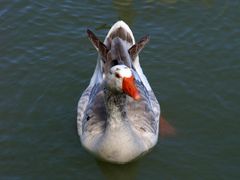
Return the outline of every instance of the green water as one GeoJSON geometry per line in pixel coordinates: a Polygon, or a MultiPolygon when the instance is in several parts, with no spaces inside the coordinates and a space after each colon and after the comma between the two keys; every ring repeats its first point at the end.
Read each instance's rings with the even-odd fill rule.
{"type": "Polygon", "coordinates": [[[240,77],[240,2],[236,0],[148,0],[139,2],[131,0],[119,1],[74,1],[70,0],[52,1],[13,1],[0,1],[0,179],[132,179],[240,179],[240,158],[239,127],[240,77]],[[82,92],[88,84],[95,66],[97,55],[95,50],[87,38],[85,32],[87,28],[92,29],[102,40],[113,23],[121,18],[128,23],[137,39],[146,34],[150,34],[151,40],[141,54],[140,58],[143,69],[160,103],[163,115],[177,130],[177,136],[169,138],[160,138],[158,143],[152,152],[135,162],[124,166],[118,166],[97,161],[81,147],[76,128],[76,110],[78,100],[82,92]]]}

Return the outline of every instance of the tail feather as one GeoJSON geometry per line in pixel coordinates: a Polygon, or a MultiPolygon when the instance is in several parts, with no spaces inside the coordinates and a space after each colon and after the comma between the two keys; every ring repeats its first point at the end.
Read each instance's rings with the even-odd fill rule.
{"type": "Polygon", "coordinates": [[[121,39],[126,41],[131,44],[133,44],[133,40],[131,36],[124,28],[120,27],[118,28],[112,32],[109,36],[109,38],[113,39],[117,37],[121,38],[121,39]]]}
{"type": "Polygon", "coordinates": [[[123,21],[119,20],[121,21],[118,21],[112,26],[107,35],[105,39],[104,43],[107,43],[109,40],[109,38],[112,39],[116,37],[118,37],[122,39],[127,41],[128,42],[132,45],[135,44],[135,40],[132,32],[128,25],[123,21]]]}

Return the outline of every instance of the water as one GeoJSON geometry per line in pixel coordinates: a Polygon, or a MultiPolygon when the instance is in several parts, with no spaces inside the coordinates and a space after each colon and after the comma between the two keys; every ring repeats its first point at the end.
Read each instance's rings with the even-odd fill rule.
{"type": "Polygon", "coordinates": [[[141,179],[240,179],[239,111],[240,93],[239,89],[240,67],[239,59],[240,55],[240,3],[236,0],[201,0],[197,1],[187,0],[147,0],[140,2],[130,0],[120,1],[73,1],[69,0],[61,1],[1,1],[0,8],[0,179],[141,179]],[[177,130],[177,136],[170,138],[160,138],[159,142],[152,152],[135,162],[124,166],[118,166],[97,161],[81,147],[76,128],[76,110],[78,100],[82,92],[88,84],[95,66],[97,54],[86,36],[85,29],[90,28],[103,40],[108,30],[117,19],[122,19],[128,23],[137,39],[146,34],[150,34],[151,40],[141,54],[141,63],[144,71],[160,102],[163,115],[177,130]]]}

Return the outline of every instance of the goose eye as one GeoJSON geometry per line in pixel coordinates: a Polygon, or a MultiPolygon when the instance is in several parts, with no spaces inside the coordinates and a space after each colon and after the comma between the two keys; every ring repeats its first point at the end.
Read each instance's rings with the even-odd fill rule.
{"type": "Polygon", "coordinates": [[[115,73],[115,77],[120,78],[121,78],[121,75],[119,73],[115,73]]]}

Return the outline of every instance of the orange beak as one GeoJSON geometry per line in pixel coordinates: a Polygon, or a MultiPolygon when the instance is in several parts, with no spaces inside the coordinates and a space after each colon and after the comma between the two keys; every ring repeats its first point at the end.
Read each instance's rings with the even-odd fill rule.
{"type": "Polygon", "coordinates": [[[128,78],[125,77],[123,78],[122,87],[123,92],[127,94],[133,98],[134,100],[138,100],[140,99],[140,95],[138,90],[137,89],[136,84],[135,86],[135,81],[133,76],[132,76],[128,78]]]}

